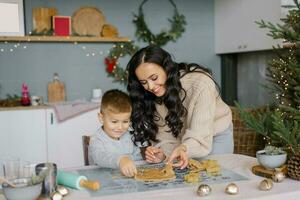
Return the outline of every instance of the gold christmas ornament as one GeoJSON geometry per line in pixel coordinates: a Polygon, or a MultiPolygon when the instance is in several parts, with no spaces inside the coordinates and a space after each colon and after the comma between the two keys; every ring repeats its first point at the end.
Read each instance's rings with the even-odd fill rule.
{"type": "Polygon", "coordinates": [[[55,192],[52,196],[52,200],[62,200],[63,198],[63,197],[59,192],[55,192]]]}
{"type": "Polygon", "coordinates": [[[283,172],[277,171],[277,173],[276,171],[274,175],[272,175],[272,180],[275,182],[282,182],[285,178],[285,176],[283,172]]]}
{"type": "Polygon", "coordinates": [[[272,180],[270,179],[265,179],[261,181],[259,185],[259,189],[263,191],[267,191],[271,189],[273,186],[272,180]]]}
{"type": "Polygon", "coordinates": [[[225,191],[227,194],[234,195],[238,194],[239,190],[238,186],[234,183],[231,183],[227,185],[225,189],[225,191]]]}
{"type": "Polygon", "coordinates": [[[56,191],[62,195],[62,196],[66,196],[69,192],[67,188],[63,186],[59,185],[58,187],[57,185],[56,191]]]}
{"type": "Polygon", "coordinates": [[[211,192],[211,187],[209,185],[205,184],[202,184],[198,187],[197,194],[202,197],[205,196],[209,195],[211,192]]]}

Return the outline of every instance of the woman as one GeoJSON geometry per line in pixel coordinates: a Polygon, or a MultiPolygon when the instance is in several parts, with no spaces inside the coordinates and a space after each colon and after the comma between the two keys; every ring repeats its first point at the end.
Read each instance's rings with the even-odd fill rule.
{"type": "Polygon", "coordinates": [[[220,97],[218,87],[207,69],[196,64],[177,63],[173,61],[170,54],[158,46],[151,45],[137,51],[130,60],[127,66],[129,75],[127,88],[132,101],[133,108],[131,120],[132,122],[134,141],[143,143],[150,142],[152,146],[147,147],[145,153],[146,162],[155,163],[160,162],[167,158],[167,162],[173,162],[174,159],[178,159],[178,162],[172,165],[183,168],[187,166],[189,157],[203,157],[209,154],[224,153],[233,153],[232,118],[231,111],[228,105],[225,104],[220,97]]]}

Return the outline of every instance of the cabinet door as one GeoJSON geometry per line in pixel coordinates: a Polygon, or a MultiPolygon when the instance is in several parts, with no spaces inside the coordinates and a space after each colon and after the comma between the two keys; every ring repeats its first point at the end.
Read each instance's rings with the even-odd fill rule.
{"type": "Polygon", "coordinates": [[[58,123],[53,109],[47,109],[47,131],[48,153],[48,158],[50,162],[56,163],[59,168],[64,168],[82,166],[84,165],[83,152],[82,140],[82,136],[88,134],[92,134],[98,129],[99,125],[97,114],[100,109],[96,109],[67,120],[61,123],[58,123]]]}
{"type": "Polygon", "coordinates": [[[242,27],[240,27],[242,12],[241,8],[242,6],[242,0],[215,0],[215,49],[216,53],[221,53],[233,51],[238,51],[241,47],[242,39],[243,35],[241,34],[242,30],[242,27]]]}
{"type": "Polygon", "coordinates": [[[225,53],[242,52],[263,50],[272,49],[272,46],[279,44],[283,41],[279,40],[275,40],[269,36],[267,36],[268,30],[260,28],[255,22],[262,20],[269,21],[275,24],[280,23],[281,11],[281,0],[215,0],[215,49],[216,53],[225,53]]]}
{"type": "Polygon", "coordinates": [[[45,117],[46,111],[43,109],[37,109],[35,110],[20,110],[0,111],[0,158],[4,158],[13,157],[37,163],[47,161],[46,142],[46,124],[45,117]]]}
{"type": "Polygon", "coordinates": [[[281,40],[274,40],[272,37],[268,36],[269,30],[265,29],[259,28],[258,24],[254,22],[263,20],[266,22],[270,22],[274,24],[280,23],[281,11],[281,0],[243,0],[242,3],[243,16],[242,18],[244,23],[241,26],[244,33],[243,41],[241,43],[242,48],[241,51],[246,51],[261,50],[272,49],[272,46],[279,44],[281,44],[281,40]]]}

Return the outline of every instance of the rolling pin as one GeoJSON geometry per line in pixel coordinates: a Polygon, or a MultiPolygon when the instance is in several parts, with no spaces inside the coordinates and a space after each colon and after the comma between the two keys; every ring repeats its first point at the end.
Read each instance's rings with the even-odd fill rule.
{"type": "Polygon", "coordinates": [[[71,188],[78,189],[82,189],[84,188],[92,190],[98,190],[100,187],[100,183],[97,181],[90,181],[84,176],[68,172],[60,171],[58,171],[57,174],[57,183],[71,188]]]}

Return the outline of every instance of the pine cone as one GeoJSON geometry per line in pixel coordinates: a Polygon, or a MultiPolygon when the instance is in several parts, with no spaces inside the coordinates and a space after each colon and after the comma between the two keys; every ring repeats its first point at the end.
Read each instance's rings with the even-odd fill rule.
{"type": "Polygon", "coordinates": [[[297,154],[291,157],[288,161],[287,168],[288,172],[288,176],[293,179],[298,180],[300,180],[300,153],[297,154]]]}

